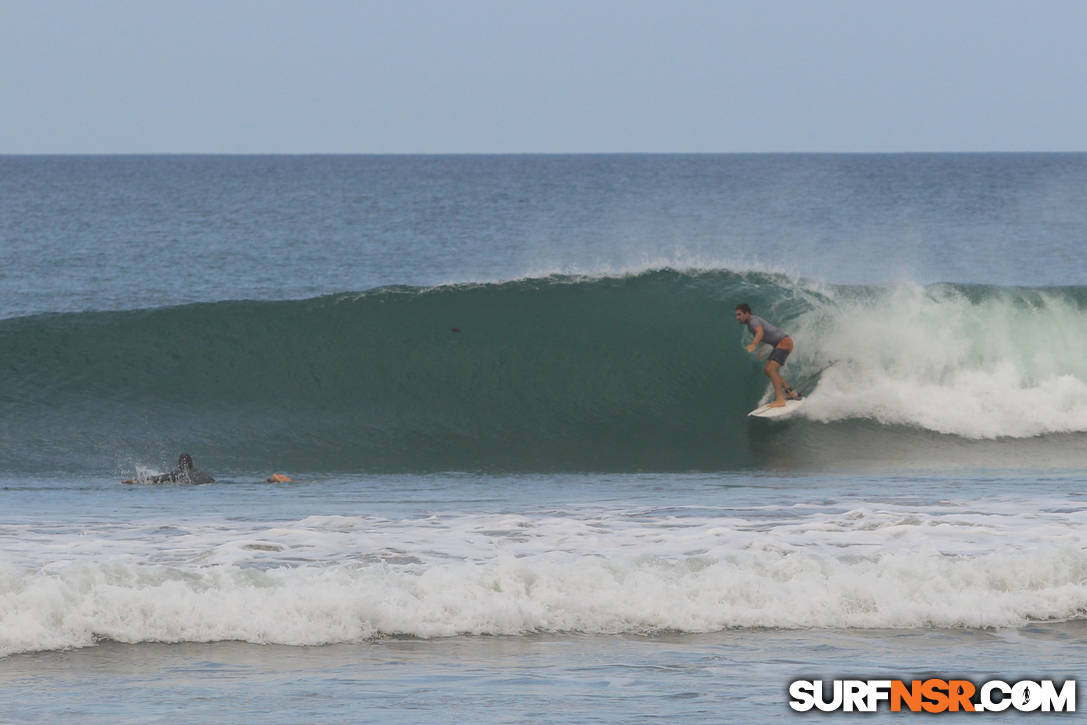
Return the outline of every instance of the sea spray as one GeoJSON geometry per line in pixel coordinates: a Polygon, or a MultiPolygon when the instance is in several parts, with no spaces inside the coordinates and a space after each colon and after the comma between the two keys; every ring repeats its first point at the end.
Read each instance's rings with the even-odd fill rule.
{"type": "Polygon", "coordinates": [[[903,425],[971,439],[1011,437],[1016,438],[1087,431],[1087,315],[1084,293],[1080,288],[1039,290],[970,287],[902,285],[858,295],[856,290],[844,290],[832,305],[818,312],[807,337],[825,355],[835,354],[839,363],[827,371],[803,413],[815,420],[871,419],[887,425],[903,425]]]}

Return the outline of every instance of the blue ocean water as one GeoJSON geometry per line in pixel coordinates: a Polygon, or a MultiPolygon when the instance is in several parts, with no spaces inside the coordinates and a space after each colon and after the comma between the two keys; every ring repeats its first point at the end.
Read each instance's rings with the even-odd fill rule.
{"type": "Polygon", "coordinates": [[[970,679],[1079,678],[1085,671],[1087,475],[1087,154],[300,157],[0,157],[0,720],[153,721],[381,722],[760,721],[788,718],[787,683],[795,678],[964,676],[970,679]],[[731,310],[745,300],[798,341],[784,372],[809,395],[801,416],[777,424],[746,417],[769,391],[731,310]],[[210,486],[154,485],[148,475],[170,469],[181,450],[218,480],[210,486]],[[276,471],[292,482],[264,483],[276,471]]]}

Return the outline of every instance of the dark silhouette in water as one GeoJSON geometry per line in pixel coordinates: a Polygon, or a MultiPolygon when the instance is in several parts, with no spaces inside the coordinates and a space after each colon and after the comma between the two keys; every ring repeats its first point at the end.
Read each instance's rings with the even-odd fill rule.
{"type": "MultiPolygon", "coordinates": [[[[164,483],[168,482],[177,483],[202,484],[212,483],[216,480],[205,472],[195,469],[192,457],[187,453],[180,453],[176,471],[151,477],[147,482],[154,483],[164,483]]],[[[128,479],[122,483],[135,483],[135,479],[128,479]]]]}

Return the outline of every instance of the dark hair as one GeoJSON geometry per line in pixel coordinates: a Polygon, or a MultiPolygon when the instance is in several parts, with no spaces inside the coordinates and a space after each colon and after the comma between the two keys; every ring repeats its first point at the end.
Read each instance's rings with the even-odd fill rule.
{"type": "Polygon", "coordinates": [[[735,309],[745,313],[746,314],[750,314],[752,311],[750,306],[746,303],[739,303],[735,309]]]}
{"type": "Polygon", "coordinates": [[[192,457],[187,453],[181,453],[178,460],[178,468],[181,470],[188,470],[193,468],[194,466],[192,457]]]}

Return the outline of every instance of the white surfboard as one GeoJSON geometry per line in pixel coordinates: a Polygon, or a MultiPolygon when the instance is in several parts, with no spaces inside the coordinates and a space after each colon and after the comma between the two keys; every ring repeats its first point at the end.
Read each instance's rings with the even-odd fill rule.
{"type": "Polygon", "coordinates": [[[803,405],[804,399],[799,400],[786,400],[785,407],[772,407],[768,404],[749,412],[749,416],[765,418],[778,418],[791,415],[796,412],[799,407],[803,405]]]}

